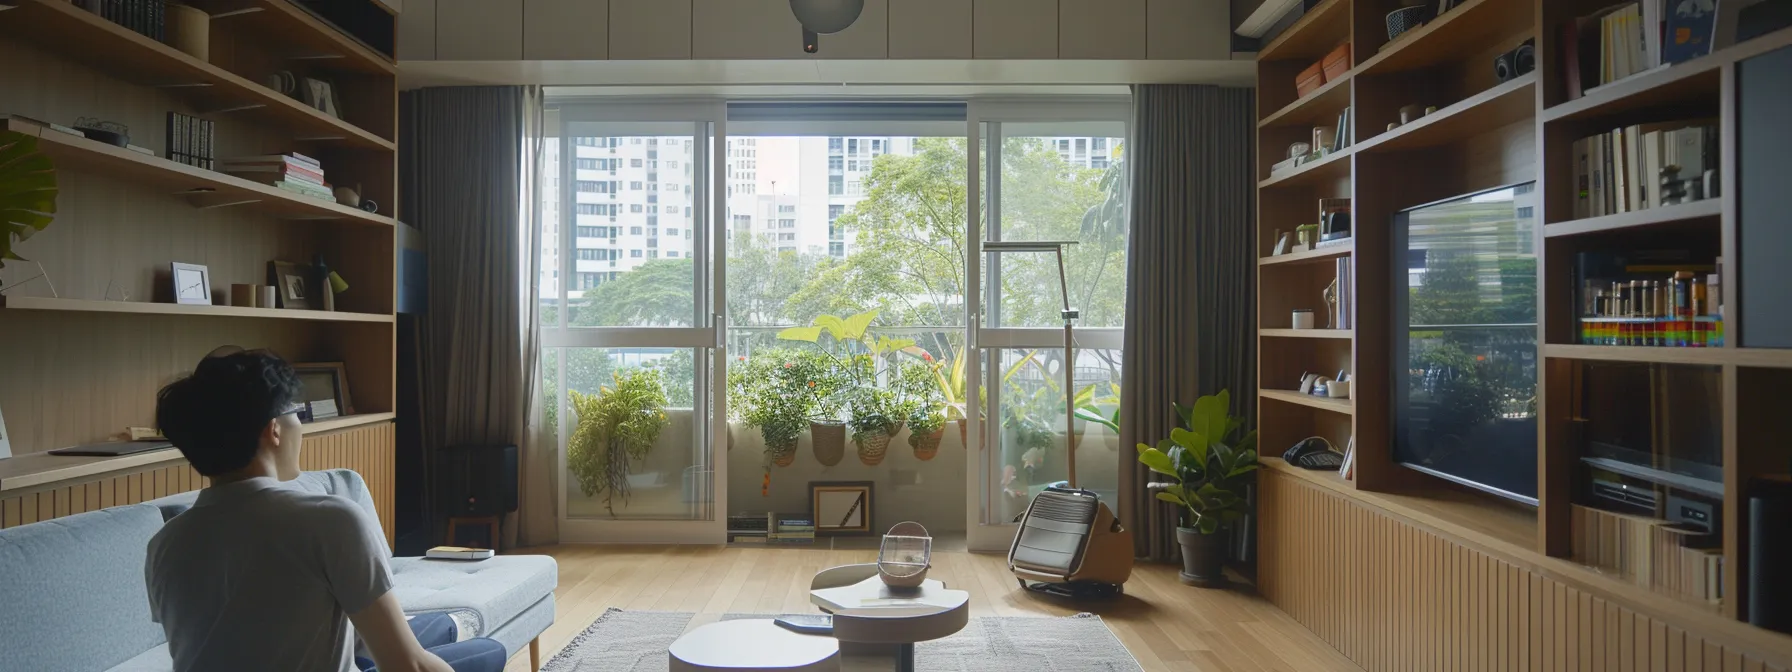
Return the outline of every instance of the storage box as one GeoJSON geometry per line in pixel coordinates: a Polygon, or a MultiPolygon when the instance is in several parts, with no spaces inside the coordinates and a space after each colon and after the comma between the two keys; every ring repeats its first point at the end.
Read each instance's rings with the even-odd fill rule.
{"type": "Polygon", "coordinates": [[[1351,47],[1348,42],[1340,45],[1321,60],[1324,77],[1326,81],[1335,81],[1344,76],[1351,69],[1351,47]]]}
{"type": "Polygon", "coordinates": [[[1326,78],[1320,62],[1316,62],[1308,68],[1302,71],[1296,78],[1297,97],[1303,97],[1324,85],[1326,78]]]}

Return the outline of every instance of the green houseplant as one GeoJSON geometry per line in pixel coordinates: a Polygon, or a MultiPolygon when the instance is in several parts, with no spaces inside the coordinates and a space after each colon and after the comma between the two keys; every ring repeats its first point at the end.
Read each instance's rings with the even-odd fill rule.
{"type": "Polygon", "coordinates": [[[874,466],[882,462],[890,441],[901,429],[910,406],[898,389],[877,385],[878,363],[890,355],[914,345],[914,340],[874,335],[869,327],[879,313],[874,310],[843,318],[827,315],[816,317],[811,326],[789,328],[778,332],[778,339],[809,343],[831,360],[840,377],[839,400],[848,413],[847,425],[863,463],[874,466]],[[823,335],[831,337],[831,346],[823,344],[823,335]]]}
{"type": "Polygon", "coordinates": [[[586,395],[576,391],[568,391],[578,419],[568,445],[568,465],[587,497],[605,493],[605,506],[614,518],[614,499],[620,495],[625,505],[631,492],[628,481],[631,460],[640,460],[650,452],[668,421],[665,411],[667,400],[659,371],[651,368],[613,374],[614,387],[602,387],[598,395],[586,395]]]}
{"type": "Polygon", "coordinates": [[[730,372],[730,384],[742,419],[747,426],[759,429],[765,444],[765,451],[770,461],[777,466],[786,467],[793,463],[798,441],[808,422],[810,409],[805,380],[796,372],[798,353],[787,349],[773,349],[754,354],[730,372]]]}
{"type": "Polygon", "coordinates": [[[1219,394],[1200,397],[1192,407],[1173,405],[1182,425],[1154,447],[1142,443],[1138,445],[1139,463],[1171,480],[1149,484],[1157,499],[1175,504],[1181,512],[1182,525],[1176,530],[1184,562],[1182,581],[1195,585],[1211,586],[1225,583],[1220,570],[1224,558],[1226,537],[1221,533],[1244,514],[1246,506],[1239,492],[1251,472],[1258,468],[1254,430],[1239,436],[1244,420],[1230,415],[1230,392],[1222,390],[1219,394]]]}
{"type": "Polygon", "coordinates": [[[10,260],[24,261],[13,249],[14,245],[45,229],[54,219],[58,194],[57,177],[51,160],[39,151],[36,138],[13,132],[0,133],[0,269],[10,260]]]}
{"type": "MultiPolygon", "coordinates": [[[[908,441],[917,458],[924,461],[930,460],[937,455],[947,420],[950,406],[946,404],[939,388],[935,385],[934,377],[937,372],[933,366],[919,362],[908,362],[899,368],[898,385],[907,399],[909,409],[903,421],[910,433],[908,441]]],[[[931,359],[924,354],[923,359],[931,359]]]]}
{"type": "Polygon", "coordinates": [[[1120,409],[1119,404],[1121,392],[1119,385],[1109,381],[1108,386],[1111,395],[1104,397],[1097,397],[1097,384],[1092,384],[1079,391],[1074,400],[1076,418],[1103,426],[1109,430],[1108,439],[1108,447],[1117,451],[1120,417],[1120,409]],[[1111,412],[1105,414],[1101,406],[1110,405],[1114,408],[1111,412]]]}

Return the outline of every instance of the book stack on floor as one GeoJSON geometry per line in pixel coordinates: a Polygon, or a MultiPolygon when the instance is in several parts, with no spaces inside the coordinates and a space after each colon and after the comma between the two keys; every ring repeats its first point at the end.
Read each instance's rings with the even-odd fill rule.
{"type": "Polygon", "coordinates": [[[1718,128],[1715,120],[1702,119],[1636,125],[1619,128],[1577,141],[1573,146],[1576,186],[1574,218],[1596,217],[1714,198],[1718,195],[1718,128]]]}
{"type": "Polygon", "coordinates": [[[1677,0],[1639,0],[1614,5],[1567,23],[1561,30],[1563,62],[1570,100],[1579,97],[1586,91],[1642,73],[1709,54],[1716,39],[1717,10],[1714,6],[1701,10],[1700,3],[1687,3],[1683,12],[1677,0]]]}
{"type": "Polygon", "coordinates": [[[763,544],[767,542],[770,529],[770,524],[776,514],[740,514],[727,517],[727,532],[730,543],[744,543],[763,544]]]}
{"type": "Polygon", "coordinates": [[[769,544],[802,545],[812,544],[815,539],[815,529],[814,520],[803,514],[771,514],[774,518],[771,525],[771,529],[767,540],[769,544]]]}
{"type": "Polygon", "coordinates": [[[229,158],[223,160],[219,171],[253,181],[267,184],[299,194],[329,201],[336,200],[331,187],[325,179],[323,170],[317,160],[297,153],[284,155],[264,155],[229,158]]]}

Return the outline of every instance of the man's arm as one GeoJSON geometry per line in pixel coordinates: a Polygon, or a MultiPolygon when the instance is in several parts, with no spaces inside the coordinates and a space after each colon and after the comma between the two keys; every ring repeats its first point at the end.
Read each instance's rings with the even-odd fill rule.
{"type": "Polygon", "coordinates": [[[381,672],[453,672],[452,668],[437,656],[422,647],[409,627],[397,599],[392,592],[388,592],[361,610],[349,615],[359,636],[363,640],[381,672]]]}

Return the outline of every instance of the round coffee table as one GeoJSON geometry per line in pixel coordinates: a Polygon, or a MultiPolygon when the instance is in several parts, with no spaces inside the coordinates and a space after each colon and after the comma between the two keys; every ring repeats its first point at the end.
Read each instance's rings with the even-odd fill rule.
{"type": "Polygon", "coordinates": [[[698,672],[717,671],[740,672],[774,671],[785,672],[839,672],[838,641],[829,637],[796,633],[779,626],[768,618],[724,621],[703,625],[681,636],[668,649],[669,672],[698,672]]]}
{"type": "Polygon", "coordinates": [[[811,591],[811,603],[833,614],[833,637],[843,642],[898,645],[895,669],[901,672],[913,672],[915,663],[914,643],[947,637],[963,629],[968,622],[968,591],[948,590],[938,580],[927,580],[916,589],[894,589],[885,585],[880,577],[874,576],[854,584],[811,591]]]}

